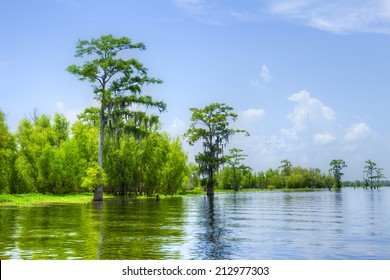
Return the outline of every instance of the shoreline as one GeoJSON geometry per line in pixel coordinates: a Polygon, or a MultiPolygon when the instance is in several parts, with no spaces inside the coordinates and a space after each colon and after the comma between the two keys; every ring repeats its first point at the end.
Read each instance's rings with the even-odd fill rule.
{"type": "MultiPolygon", "coordinates": [[[[0,207],[15,206],[23,207],[36,206],[43,206],[57,204],[85,204],[92,203],[93,193],[68,194],[62,195],[45,194],[35,193],[28,193],[26,194],[0,194],[0,207]]],[[[330,191],[327,189],[320,189],[306,188],[292,189],[282,188],[278,189],[274,188],[270,189],[264,188],[254,188],[250,189],[243,189],[236,192],[233,190],[215,189],[215,195],[227,193],[233,194],[234,193],[263,192],[281,191],[284,192],[301,192],[324,191],[330,191]]],[[[199,189],[194,189],[196,190],[182,191],[174,195],[158,194],[160,199],[164,199],[176,197],[194,196],[205,195],[207,194],[199,189]]],[[[150,199],[155,199],[157,194],[150,196],[143,195],[141,196],[125,196],[126,198],[141,199],[139,200],[150,199]]],[[[104,194],[104,199],[112,199],[120,197],[115,195],[104,194]]],[[[336,189],[332,189],[333,192],[336,189]]]]}

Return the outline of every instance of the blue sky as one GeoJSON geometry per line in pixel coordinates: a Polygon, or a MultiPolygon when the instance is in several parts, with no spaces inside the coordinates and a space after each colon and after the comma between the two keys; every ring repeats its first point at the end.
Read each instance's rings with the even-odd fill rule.
{"type": "MultiPolygon", "coordinates": [[[[86,107],[92,106],[93,94],[89,85],[66,72],[67,65],[81,62],[73,56],[77,40],[94,38],[107,34],[130,37],[134,42],[144,42],[148,49],[143,52],[128,52],[127,56],[138,58],[149,70],[150,75],[164,80],[164,84],[145,88],[145,92],[168,103],[168,112],[161,114],[164,129],[174,135],[182,135],[189,126],[190,107],[202,107],[212,102],[224,102],[233,107],[240,117],[234,125],[249,130],[251,137],[235,136],[229,147],[241,147],[248,156],[246,163],[257,171],[278,167],[283,159],[288,159],[295,165],[320,168],[327,172],[331,159],[340,158],[346,161],[345,179],[361,179],[365,160],[371,159],[384,169],[385,176],[390,179],[390,141],[388,109],[390,102],[390,0],[331,0],[327,1],[309,0],[186,0],[136,1],[114,0],[107,1],[89,0],[2,1],[0,13],[0,35],[2,39],[0,46],[0,108],[6,113],[9,126],[15,132],[21,119],[32,114],[35,107],[41,113],[63,112],[71,121],[86,107]]],[[[184,145],[191,158],[197,149],[184,145]]]]}

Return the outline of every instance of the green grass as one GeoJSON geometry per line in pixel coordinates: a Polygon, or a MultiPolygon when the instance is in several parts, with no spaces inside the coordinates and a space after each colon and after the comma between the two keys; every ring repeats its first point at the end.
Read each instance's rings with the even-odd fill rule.
{"type": "MultiPolygon", "coordinates": [[[[47,195],[36,193],[31,193],[29,194],[18,194],[14,195],[10,194],[6,194],[0,195],[0,206],[35,206],[51,204],[83,204],[91,202],[93,198],[93,193],[72,194],[64,195],[55,195],[45,194],[47,195]]],[[[113,196],[105,196],[106,199],[113,196]]]]}

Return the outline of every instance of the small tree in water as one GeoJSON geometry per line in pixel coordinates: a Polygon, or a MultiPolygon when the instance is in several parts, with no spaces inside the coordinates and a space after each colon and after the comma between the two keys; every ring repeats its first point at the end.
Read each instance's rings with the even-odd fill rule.
{"type": "Polygon", "coordinates": [[[379,188],[380,183],[381,179],[384,179],[385,177],[383,173],[383,169],[382,168],[378,168],[376,163],[370,160],[368,160],[364,162],[367,164],[364,168],[364,173],[366,176],[364,180],[364,187],[366,188],[370,187],[372,189],[379,188]]]}
{"type": "Polygon", "coordinates": [[[339,159],[337,160],[335,159],[330,162],[331,167],[329,171],[332,172],[333,176],[334,176],[335,184],[337,188],[341,188],[342,187],[341,176],[345,174],[340,171],[344,168],[347,167],[347,166],[344,160],[339,159]]]}
{"type": "Polygon", "coordinates": [[[203,182],[207,189],[207,195],[214,195],[214,187],[216,183],[215,176],[222,164],[226,162],[226,158],[223,154],[224,149],[232,136],[236,133],[243,132],[247,132],[244,130],[240,130],[229,128],[229,120],[235,121],[238,115],[233,112],[233,108],[223,103],[213,103],[201,109],[195,108],[189,108],[192,112],[191,123],[189,130],[184,135],[191,146],[192,145],[199,140],[203,140],[203,152],[199,153],[194,157],[199,166],[199,173],[204,177],[203,182]]]}

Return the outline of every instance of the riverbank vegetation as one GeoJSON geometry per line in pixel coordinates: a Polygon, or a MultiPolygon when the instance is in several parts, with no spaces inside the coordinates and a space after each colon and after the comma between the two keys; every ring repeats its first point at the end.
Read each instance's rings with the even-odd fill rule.
{"type": "MultiPolygon", "coordinates": [[[[201,140],[204,150],[194,157],[197,165],[193,164],[182,147],[181,139],[171,137],[160,129],[159,116],[155,114],[166,110],[166,104],[142,93],[143,85],[163,83],[162,81],[148,76],[147,69],[135,59],[124,60],[122,51],[134,49],[144,50],[145,46],[141,43],[134,44],[127,38],[115,38],[110,35],[87,41],[79,41],[76,47],[76,57],[92,59],[79,66],[73,64],[66,69],[81,80],[87,80],[92,85],[94,97],[99,103],[98,107],[86,108],[84,112],[78,115],[78,120],[72,124],[61,114],[55,113],[54,117],[34,111],[33,115],[21,121],[15,134],[9,131],[4,113],[0,110],[0,194],[24,194],[29,193],[54,195],[77,194],[94,191],[94,200],[102,199],[102,190],[109,194],[125,196],[152,196],[156,194],[197,194],[205,191],[208,195],[214,195],[214,189],[239,191],[245,189],[328,189],[341,187],[342,169],[348,167],[342,159],[331,161],[329,171],[323,172],[317,168],[304,168],[294,165],[287,159],[282,160],[279,168],[256,172],[250,167],[243,164],[246,156],[240,148],[232,148],[227,155],[225,149],[230,139],[234,134],[243,132],[249,135],[246,131],[231,128],[229,122],[236,120],[238,116],[231,107],[223,103],[213,103],[203,108],[191,108],[192,115],[190,128],[184,136],[190,145],[201,140]],[[116,57],[121,52],[121,58],[116,57]]],[[[382,169],[369,159],[364,170],[365,177],[362,184],[366,187],[378,188],[384,178],[382,169]]]]}
{"type": "MultiPolygon", "coordinates": [[[[68,120],[61,114],[56,114],[53,119],[44,114],[40,115],[35,112],[31,119],[22,120],[16,133],[10,133],[6,124],[4,114],[0,111],[0,194],[18,194],[33,193],[55,195],[73,194],[91,192],[99,185],[104,185],[108,194],[139,196],[143,195],[152,196],[157,193],[170,195],[179,194],[189,195],[203,193],[205,184],[198,166],[189,162],[179,138],[172,139],[166,133],[153,130],[145,137],[123,136],[114,140],[107,138],[104,160],[105,168],[101,169],[97,162],[98,140],[98,120],[88,111],[79,115],[79,119],[71,127],[68,120]]],[[[339,187],[342,174],[339,167],[347,167],[343,161],[340,166],[332,160],[330,172],[337,164],[337,177],[331,172],[325,173],[317,168],[304,168],[294,165],[286,159],[281,161],[279,168],[256,172],[241,163],[246,158],[241,149],[231,149],[229,154],[222,158],[223,167],[215,175],[213,179],[218,190],[233,190],[260,189],[264,190],[283,189],[319,189],[339,187]]],[[[374,188],[388,184],[383,179],[382,169],[377,167],[375,163],[368,159],[364,172],[365,176],[364,181],[344,182],[345,186],[359,186],[374,188]]]]}
{"type": "Polygon", "coordinates": [[[1,155],[0,193],[18,194],[22,193],[65,194],[91,192],[97,185],[102,184],[107,186],[107,193],[126,195],[161,193],[174,194],[184,184],[188,173],[187,156],[183,150],[179,139],[172,139],[165,133],[151,131],[147,137],[138,139],[133,136],[122,136],[115,144],[108,138],[104,157],[105,169],[101,169],[97,164],[98,138],[98,126],[85,121],[81,115],[79,120],[71,126],[64,116],[60,114],[56,114],[53,120],[47,115],[34,114],[33,119],[22,119],[16,134],[10,134],[4,122],[4,114],[0,113],[0,123],[3,130],[0,151],[1,155]]]}

